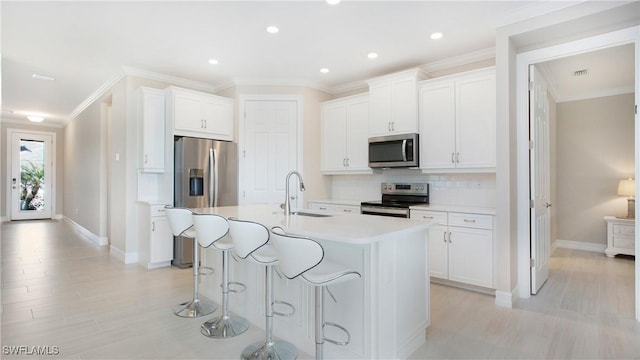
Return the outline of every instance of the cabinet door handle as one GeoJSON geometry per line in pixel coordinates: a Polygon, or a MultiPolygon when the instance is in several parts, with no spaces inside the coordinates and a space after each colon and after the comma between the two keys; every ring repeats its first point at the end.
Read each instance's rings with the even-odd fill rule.
{"type": "Polygon", "coordinates": [[[325,207],[319,207],[320,210],[327,210],[327,208],[325,207]]]}
{"type": "Polygon", "coordinates": [[[448,232],[448,242],[451,243],[452,243],[451,236],[452,233],[450,232],[448,232]]]}
{"type": "Polygon", "coordinates": [[[146,153],[144,156],[144,163],[147,164],[148,162],[148,156],[146,153]]]}
{"type": "Polygon", "coordinates": [[[456,155],[456,163],[459,163],[459,152],[457,152],[456,155]]]}
{"type": "Polygon", "coordinates": [[[353,211],[350,209],[343,209],[343,212],[351,213],[353,211]]]}
{"type": "Polygon", "coordinates": [[[474,223],[477,221],[474,219],[465,219],[462,221],[470,223],[474,223]]]}
{"type": "Polygon", "coordinates": [[[426,219],[433,219],[434,217],[433,216],[429,216],[423,215],[423,218],[426,219]]]}
{"type": "Polygon", "coordinates": [[[349,167],[350,166],[349,163],[349,158],[346,158],[346,166],[349,167]]]}
{"type": "Polygon", "coordinates": [[[392,131],[395,131],[395,123],[393,120],[391,123],[391,127],[392,131]]]}
{"type": "Polygon", "coordinates": [[[155,222],[150,223],[152,224],[152,230],[154,233],[155,229],[155,222]]]}
{"type": "Polygon", "coordinates": [[[455,163],[455,154],[453,151],[451,154],[451,162],[454,163],[455,163]]]}
{"type": "Polygon", "coordinates": [[[388,131],[392,131],[391,128],[391,122],[388,122],[388,131]]]}

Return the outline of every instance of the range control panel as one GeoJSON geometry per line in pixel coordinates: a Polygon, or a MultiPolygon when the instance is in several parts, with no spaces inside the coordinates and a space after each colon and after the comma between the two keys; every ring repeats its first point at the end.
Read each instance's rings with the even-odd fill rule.
{"type": "Polygon", "coordinates": [[[382,194],[410,195],[429,195],[429,183],[382,183],[381,188],[382,194]]]}

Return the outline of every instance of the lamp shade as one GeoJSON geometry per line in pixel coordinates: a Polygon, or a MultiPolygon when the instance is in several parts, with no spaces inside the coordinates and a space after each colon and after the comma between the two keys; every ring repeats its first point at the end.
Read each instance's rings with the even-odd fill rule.
{"type": "Polygon", "coordinates": [[[629,179],[625,179],[621,180],[620,181],[618,186],[617,195],[634,197],[635,195],[635,183],[634,179],[630,178],[629,179]]]}

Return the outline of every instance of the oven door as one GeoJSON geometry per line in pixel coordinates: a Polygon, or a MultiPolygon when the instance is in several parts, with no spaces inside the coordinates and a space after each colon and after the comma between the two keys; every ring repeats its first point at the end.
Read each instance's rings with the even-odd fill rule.
{"type": "Polygon", "coordinates": [[[369,205],[361,204],[361,214],[394,217],[405,218],[409,218],[409,208],[389,207],[381,206],[369,205]]]}

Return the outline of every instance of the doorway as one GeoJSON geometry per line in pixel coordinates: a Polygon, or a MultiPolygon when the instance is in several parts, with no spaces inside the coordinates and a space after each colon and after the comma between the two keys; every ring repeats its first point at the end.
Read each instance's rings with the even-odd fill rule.
{"type": "MultiPolygon", "coordinates": [[[[292,96],[272,97],[249,96],[241,98],[240,102],[242,118],[240,120],[239,142],[240,158],[240,174],[239,204],[279,204],[284,202],[285,192],[285,179],[288,172],[292,170],[302,170],[302,151],[300,111],[302,100],[299,96],[292,96]]],[[[302,203],[302,193],[298,191],[298,187],[291,183],[292,208],[299,207],[302,203]]]]}
{"type": "Polygon", "coordinates": [[[55,178],[55,133],[27,131],[8,129],[7,133],[8,155],[8,170],[6,174],[10,174],[9,182],[8,195],[10,206],[10,220],[19,220],[51,219],[55,202],[55,198],[53,182],[55,178]]]}
{"type": "MultiPolygon", "coordinates": [[[[529,85],[528,80],[528,66],[552,60],[564,58],[569,56],[591,52],[596,50],[631,44],[634,46],[635,60],[634,68],[638,70],[638,27],[627,29],[604,34],[564,44],[531,51],[517,55],[517,89],[518,113],[517,129],[518,145],[518,163],[528,163],[529,141],[527,93],[529,85]]],[[[518,166],[518,226],[519,230],[518,241],[518,280],[519,286],[518,295],[522,298],[530,297],[531,282],[530,275],[530,245],[531,235],[529,213],[529,191],[528,180],[531,175],[529,169],[524,166],[518,166]]],[[[640,267],[637,261],[635,265],[636,291],[636,318],[640,320],[640,301],[638,294],[640,275],[640,267]]],[[[635,153],[637,153],[640,130],[636,126],[635,133],[635,153]]],[[[638,94],[638,74],[635,73],[635,98],[637,104],[638,94]]],[[[638,174],[639,161],[636,157],[635,161],[634,172],[638,174]]],[[[636,219],[636,240],[638,232],[638,223],[636,219]]],[[[640,251],[636,246],[636,258],[640,251]]],[[[639,182],[636,178],[636,188],[639,182]]],[[[635,116],[637,123],[637,112],[635,116]]]]}

